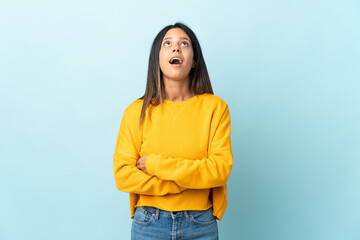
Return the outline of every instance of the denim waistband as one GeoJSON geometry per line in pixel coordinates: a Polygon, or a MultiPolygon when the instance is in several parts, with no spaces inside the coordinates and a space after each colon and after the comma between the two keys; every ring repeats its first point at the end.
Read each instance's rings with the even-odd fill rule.
{"type": "Polygon", "coordinates": [[[212,207],[206,210],[193,210],[175,211],[168,211],[160,209],[155,207],[148,206],[144,206],[138,210],[143,211],[144,208],[146,210],[152,213],[155,217],[155,219],[158,219],[159,215],[163,216],[164,217],[170,217],[174,219],[175,218],[180,217],[184,217],[187,219],[193,214],[197,212],[206,211],[212,211],[212,207]]]}

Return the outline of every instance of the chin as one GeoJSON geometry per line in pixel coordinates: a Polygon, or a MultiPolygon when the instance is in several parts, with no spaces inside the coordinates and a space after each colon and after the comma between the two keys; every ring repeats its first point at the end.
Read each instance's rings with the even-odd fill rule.
{"type": "MultiPolygon", "coordinates": [[[[183,75],[185,74],[178,75],[180,74],[165,74],[166,78],[178,81],[186,80],[189,77],[189,73],[187,74],[183,75]]],[[[163,75],[164,77],[164,74],[163,75]]]]}
{"type": "Polygon", "coordinates": [[[185,81],[186,79],[186,77],[182,76],[168,76],[167,78],[172,80],[179,81],[185,81]]]}

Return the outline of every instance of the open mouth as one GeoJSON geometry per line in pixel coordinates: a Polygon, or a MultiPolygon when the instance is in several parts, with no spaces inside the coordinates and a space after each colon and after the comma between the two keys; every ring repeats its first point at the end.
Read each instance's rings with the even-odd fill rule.
{"type": "Polygon", "coordinates": [[[175,58],[171,58],[171,60],[169,62],[170,64],[175,65],[181,65],[183,63],[182,59],[181,59],[177,57],[173,57],[175,58]]]}

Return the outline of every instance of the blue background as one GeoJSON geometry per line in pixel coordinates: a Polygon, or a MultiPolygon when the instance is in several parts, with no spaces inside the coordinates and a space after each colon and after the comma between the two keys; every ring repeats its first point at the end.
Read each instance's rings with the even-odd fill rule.
{"type": "Polygon", "coordinates": [[[348,0],[262,1],[114,1],[77,0],[51,1],[1,0],[0,5],[0,142],[0,239],[129,239],[131,224],[128,195],[116,189],[113,176],[112,159],[117,134],[124,109],[144,93],[150,49],[153,39],[164,26],[180,21],[191,27],[199,39],[215,93],[229,104],[232,121],[233,170],[228,183],[230,197],[227,212],[219,225],[220,239],[269,240],[360,240],[360,96],[360,2],[348,0]]]}

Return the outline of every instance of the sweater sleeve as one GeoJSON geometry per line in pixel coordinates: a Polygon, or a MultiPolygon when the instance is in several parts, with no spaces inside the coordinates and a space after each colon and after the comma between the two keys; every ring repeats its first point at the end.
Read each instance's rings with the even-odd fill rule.
{"type": "Polygon", "coordinates": [[[116,142],[115,152],[113,156],[113,167],[116,186],[120,191],[139,194],[162,196],[171,193],[179,193],[186,189],[179,186],[173,181],[160,179],[156,176],[149,175],[140,170],[136,166],[136,162],[140,157],[139,153],[141,148],[141,133],[139,127],[139,116],[132,111],[128,107],[124,112],[116,142]]]}
{"type": "Polygon", "coordinates": [[[212,126],[210,130],[210,137],[207,158],[198,159],[170,158],[165,157],[161,154],[156,154],[152,153],[147,157],[146,168],[149,174],[153,175],[165,180],[174,180],[178,185],[186,188],[197,189],[213,188],[225,185],[230,175],[233,161],[233,156],[232,152],[230,135],[231,131],[230,120],[230,112],[227,104],[225,102],[220,110],[214,113],[212,121],[212,126]]]}

